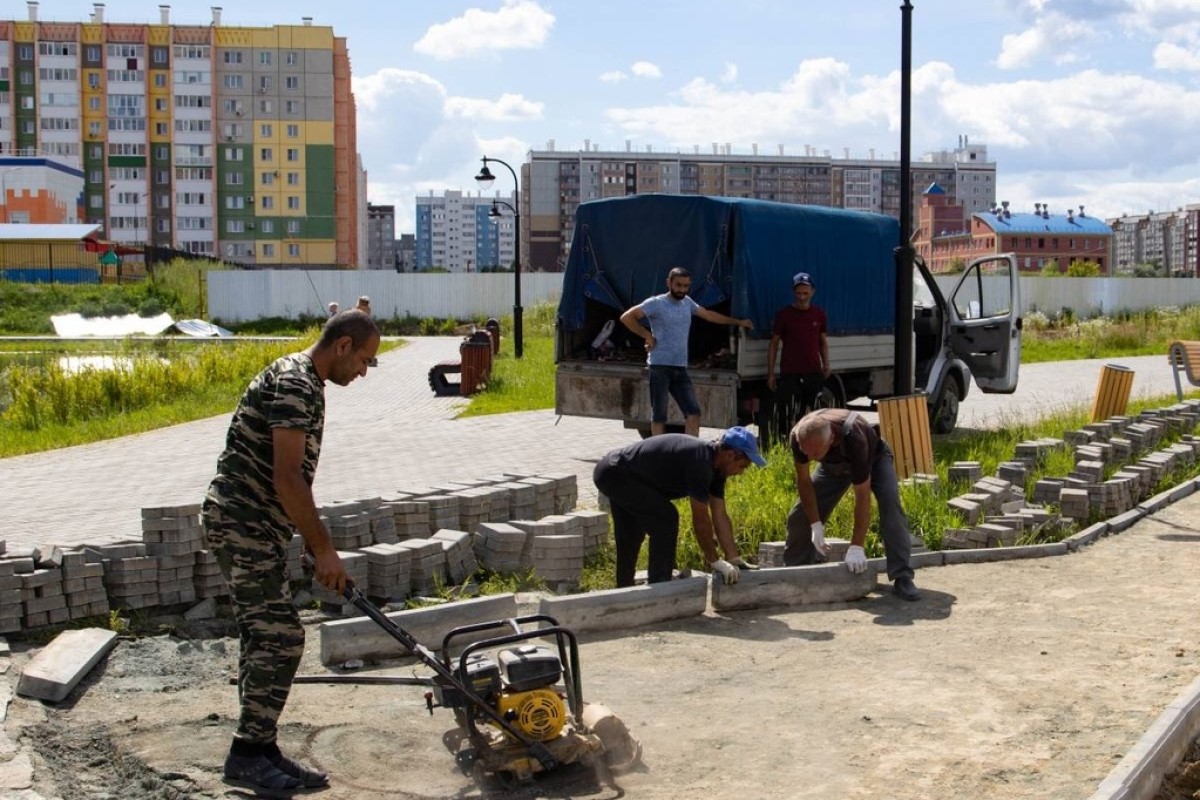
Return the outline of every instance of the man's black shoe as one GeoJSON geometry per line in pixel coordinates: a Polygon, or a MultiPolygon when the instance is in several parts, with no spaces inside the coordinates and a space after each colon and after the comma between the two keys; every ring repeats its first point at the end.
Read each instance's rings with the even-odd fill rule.
{"type": "Polygon", "coordinates": [[[916,601],[920,599],[920,595],[912,579],[908,577],[901,577],[896,579],[893,585],[893,593],[904,600],[911,601],[916,601]]]}

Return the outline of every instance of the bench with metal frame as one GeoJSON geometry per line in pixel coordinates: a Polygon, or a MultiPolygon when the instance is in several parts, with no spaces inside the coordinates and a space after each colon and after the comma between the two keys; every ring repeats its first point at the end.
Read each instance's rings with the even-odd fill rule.
{"type": "Polygon", "coordinates": [[[1200,386],[1200,341],[1174,341],[1169,345],[1168,356],[1168,361],[1173,371],[1178,401],[1182,400],[1184,395],[1180,375],[1184,375],[1191,386],[1200,386]]]}

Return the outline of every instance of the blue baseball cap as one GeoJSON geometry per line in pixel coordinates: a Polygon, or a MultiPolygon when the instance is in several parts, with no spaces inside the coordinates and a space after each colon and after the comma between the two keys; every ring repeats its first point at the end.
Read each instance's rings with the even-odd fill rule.
{"type": "Polygon", "coordinates": [[[793,277],[793,286],[802,285],[812,286],[814,285],[810,275],[805,272],[798,272],[793,277]]]}
{"type": "Polygon", "coordinates": [[[762,467],[766,465],[766,461],[759,453],[755,437],[746,427],[736,426],[728,429],[721,437],[721,443],[741,453],[750,459],[757,466],[762,467]]]}

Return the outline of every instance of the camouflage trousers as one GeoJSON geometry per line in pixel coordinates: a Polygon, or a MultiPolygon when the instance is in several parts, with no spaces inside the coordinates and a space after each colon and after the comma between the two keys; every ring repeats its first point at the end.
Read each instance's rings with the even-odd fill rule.
{"type": "Polygon", "coordinates": [[[286,560],[287,552],[276,531],[256,512],[219,505],[210,494],[203,504],[202,517],[209,548],[214,554],[229,588],[240,637],[238,687],[240,711],[236,738],[253,743],[275,742],[279,717],[285,705],[304,650],[304,630],[292,601],[286,560]]]}

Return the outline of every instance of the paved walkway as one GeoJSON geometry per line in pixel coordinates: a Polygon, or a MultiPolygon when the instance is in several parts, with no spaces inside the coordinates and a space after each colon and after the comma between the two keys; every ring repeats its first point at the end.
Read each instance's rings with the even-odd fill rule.
{"type": "MultiPolygon", "coordinates": [[[[413,338],[407,346],[381,355],[379,368],[345,388],[329,385],[325,439],[314,491],[318,503],[360,498],[462,478],[479,477],[505,472],[571,472],[577,474],[581,506],[594,505],[595,491],[590,479],[593,461],[609,449],[636,440],[637,434],[612,421],[565,417],[558,421],[551,410],[455,419],[466,400],[434,397],[425,378],[431,364],[456,355],[459,337],[413,338]]],[[[105,543],[140,538],[141,507],[198,502],[213,474],[228,425],[227,415],[99,443],[0,460],[0,538],[14,545],[105,543]]],[[[1012,396],[984,395],[974,387],[960,410],[960,425],[971,427],[995,427],[1073,406],[1087,406],[1094,392],[1102,361],[1078,361],[1022,367],[1021,388],[1012,396]]],[[[1134,396],[1173,394],[1173,383],[1163,355],[1121,360],[1135,370],[1134,396]]]]}

